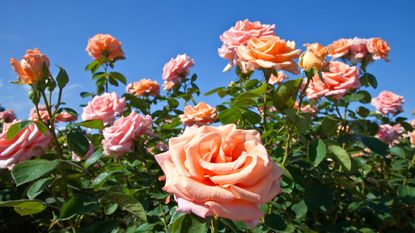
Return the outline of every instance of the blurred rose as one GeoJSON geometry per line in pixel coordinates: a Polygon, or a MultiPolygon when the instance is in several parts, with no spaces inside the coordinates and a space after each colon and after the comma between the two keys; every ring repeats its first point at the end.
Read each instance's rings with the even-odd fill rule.
{"type": "Polygon", "coordinates": [[[200,102],[200,103],[193,107],[194,106],[185,106],[184,113],[180,115],[179,116],[182,123],[187,126],[198,125],[206,125],[215,122],[217,118],[216,108],[213,108],[209,105],[203,102],[200,102]]]}
{"type": "Polygon", "coordinates": [[[317,74],[313,77],[306,91],[307,97],[310,99],[314,99],[319,98],[323,96],[331,96],[337,99],[342,98],[345,93],[350,90],[355,89],[360,87],[359,74],[358,68],[354,66],[350,67],[350,66],[346,64],[341,62],[334,61],[329,63],[327,72],[322,72],[324,83],[321,79],[317,74]]]}
{"type": "Polygon", "coordinates": [[[410,142],[413,144],[411,145],[415,145],[415,131],[411,131],[413,132],[410,132],[409,137],[410,135],[410,142]]]}
{"type": "Polygon", "coordinates": [[[276,36],[266,36],[268,37],[254,38],[249,39],[246,46],[240,46],[236,49],[238,57],[238,64],[244,73],[252,71],[256,69],[265,68],[271,68],[281,70],[285,70],[295,74],[299,73],[296,63],[295,64],[294,59],[299,57],[300,53],[299,49],[295,50],[295,42],[283,40],[276,36]]]}
{"type": "Polygon", "coordinates": [[[121,118],[115,121],[113,125],[104,129],[103,134],[104,138],[102,142],[105,155],[110,156],[118,157],[125,153],[131,151],[133,144],[133,139],[143,134],[151,133],[152,118],[148,115],[146,116],[140,115],[135,112],[131,112],[129,116],[121,118]]]}
{"type": "Polygon", "coordinates": [[[371,104],[376,108],[377,112],[383,115],[386,115],[390,113],[394,115],[398,114],[398,113],[403,111],[402,106],[404,102],[404,100],[403,96],[396,95],[395,93],[388,91],[382,91],[377,97],[372,99],[371,104]]]}
{"type": "Polygon", "coordinates": [[[217,127],[207,126],[186,128],[183,134],[169,140],[169,151],[155,156],[156,159],[166,176],[166,183],[163,190],[173,194],[178,204],[177,211],[188,213],[192,212],[203,218],[210,216],[218,216],[237,221],[244,221],[249,225],[255,225],[263,215],[259,206],[271,200],[281,191],[279,183],[282,172],[270,158],[261,142],[259,133],[254,130],[238,130],[234,124],[217,127]]]}
{"type": "MultiPolygon", "coordinates": [[[[56,116],[55,121],[60,122],[70,122],[75,121],[77,120],[77,116],[67,112],[61,112],[56,116]]],[[[43,121],[49,121],[50,119],[48,112],[45,106],[41,105],[38,105],[39,113],[43,121]]],[[[31,110],[29,118],[29,120],[31,120],[35,121],[39,119],[35,108],[34,106],[31,110]]]]}
{"type": "Polygon", "coordinates": [[[44,134],[38,130],[37,126],[33,123],[26,127],[21,130],[13,139],[9,140],[7,138],[7,131],[10,127],[12,125],[20,121],[16,121],[12,123],[5,123],[3,127],[3,132],[0,136],[0,168],[7,168],[11,170],[14,165],[22,161],[29,159],[34,156],[38,155],[42,155],[43,150],[47,147],[51,140],[51,136],[48,134],[44,134]]]}
{"type": "Polygon", "coordinates": [[[299,60],[299,65],[303,70],[308,71],[312,69],[316,72],[319,71],[323,70],[327,63],[325,60],[325,58],[327,55],[329,48],[325,47],[318,43],[314,43],[310,44],[307,44],[303,45],[308,49],[301,56],[299,60]]]}
{"type": "Polygon", "coordinates": [[[349,39],[345,39],[343,38],[333,42],[330,46],[329,44],[329,55],[334,58],[340,58],[345,56],[349,54],[349,48],[350,46],[349,39]]]}
{"type": "Polygon", "coordinates": [[[16,118],[16,116],[13,110],[9,109],[7,110],[6,110],[2,112],[0,112],[0,120],[4,123],[9,123],[13,122],[16,118]]]}
{"type": "Polygon", "coordinates": [[[89,102],[87,106],[83,108],[82,119],[85,120],[102,120],[104,124],[111,124],[114,120],[117,115],[121,115],[124,111],[126,103],[124,98],[119,99],[116,93],[112,92],[113,93],[105,93],[99,96],[96,96],[89,102]]]}
{"type": "Polygon", "coordinates": [[[220,56],[225,59],[229,60],[230,64],[226,67],[224,71],[229,70],[232,66],[236,64],[237,56],[236,51],[236,47],[242,45],[246,45],[248,40],[251,38],[259,38],[265,36],[270,36],[275,34],[275,25],[262,24],[258,21],[254,22],[250,22],[250,21],[246,19],[237,22],[235,26],[232,27],[223,33],[220,38],[223,43],[222,47],[218,51],[220,56]]]}
{"type": "Polygon", "coordinates": [[[95,60],[97,60],[105,57],[106,58],[111,61],[117,60],[120,59],[125,59],[124,54],[124,53],[121,47],[121,43],[115,38],[108,34],[97,34],[88,40],[88,44],[86,50],[91,57],[95,60]]]}
{"type": "Polygon", "coordinates": [[[367,47],[368,41],[368,39],[359,38],[355,37],[357,38],[350,39],[349,42],[349,58],[351,62],[355,64],[364,61],[370,61],[371,59],[370,55],[369,57],[369,52],[367,47]]]}
{"type": "Polygon", "coordinates": [[[398,138],[404,131],[400,124],[395,124],[397,125],[392,126],[388,124],[384,124],[379,126],[379,129],[375,137],[387,144],[390,145],[392,145],[396,144],[396,141],[398,138]]]}
{"type": "Polygon", "coordinates": [[[273,85],[276,84],[280,84],[284,81],[282,80],[288,79],[288,76],[282,71],[278,71],[277,74],[277,76],[273,74],[271,74],[270,78],[268,82],[268,83],[273,85]]]}
{"type": "Polygon", "coordinates": [[[388,57],[390,50],[388,43],[380,38],[371,38],[368,42],[368,51],[373,54],[373,59],[377,60],[379,59],[383,59],[387,61],[388,61],[388,57]]]}
{"type": "Polygon", "coordinates": [[[182,78],[183,77],[189,74],[189,69],[195,64],[194,60],[190,58],[187,54],[183,54],[181,55],[177,55],[176,58],[172,58],[169,62],[164,65],[163,69],[163,73],[162,77],[164,81],[164,85],[163,85],[165,90],[170,90],[175,85],[180,83],[182,78]]]}
{"type": "Polygon", "coordinates": [[[61,122],[72,122],[77,120],[77,116],[72,114],[68,112],[63,112],[59,113],[56,117],[56,121],[61,122]]]}
{"type": "Polygon", "coordinates": [[[138,97],[145,95],[146,96],[158,96],[160,91],[160,87],[158,83],[155,81],[148,79],[142,79],[142,80],[128,84],[126,88],[126,92],[130,94],[134,95],[138,97]]]}
{"type": "MultiPolygon", "coordinates": [[[[311,115],[316,115],[318,111],[318,108],[314,105],[306,104],[302,103],[302,105],[300,111],[304,113],[309,113],[311,115]]],[[[298,109],[299,103],[296,101],[294,104],[294,109],[298,109]]]]}
{"type": "Polygon", "coordinates": [[[32,50],[27,50],[25,54],[20,62],[14,58],[10,59],[10,63],[18,76],[18,82],[21,84],[31,84],[36,82],[41,79],[43,70],[43,64],[45,63],[49,68],[49,60],[47,56],[41,53],[39,49],[36,48],[32,50]]]}

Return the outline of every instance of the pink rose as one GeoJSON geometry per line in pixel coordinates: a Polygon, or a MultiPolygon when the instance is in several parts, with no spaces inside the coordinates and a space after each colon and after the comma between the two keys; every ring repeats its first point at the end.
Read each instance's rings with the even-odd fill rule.
{"type": "Polygon", "coordinates": [[[273,85],[276,84],[280,84],[284,81],[282,80],[288,79],[288,76],[282,71],[278,71],[276,76],[273,74],[271,74],[271,76],[268,82],[268,83],[273,85]]]}
{"type": "Polygon", "coordinates": [[[396,141],[398,138],[404,131],[400,124],[395,124],[397,125],[392,126],[388,124],[384,124],[379,126],[379,129],[375,137],[387,144],[392,145],[396,144],[396,141]]]}
{"type": "Polygon", "coordinates": [[[173,87],[181,82],[182,77],[183,77],[189,74],[189,69],[195,64],[194,60],[190,58],[187,54],[180,54],[182,55],[177,55],[176,58],[172,58],[169,62],[164,65],[162,78],[164,81],[164,88],[165,90],[169,90],[173,87]]]}
{"type": "MultiPolygon", "coordinates": [[[[77,116],[67,112],[62,112],[58,114],[55,119],[58,122],[72,122],[77,120],[77,116]]],[[[45,106],[41,105],[38,105],[39,113],[40,116],[43,121],[49,121],[50,119],[48,112],[45,106]]],[[[39,119],[35,108],[34,106],[31,110],[29,118],[29,120],[37,121],[39,119]]]]}
{"type": "Polygon", "coordinates": [[[368,39],[364,39],[355,37],[355,38],[349,40],[349,47],[350,61],[354,64],[358,63],[364,60],[366,60],[366,61],[371,59],[370,56],[367,46],[368,42],[368,39]]]}
{"type": "Polygon", "coordinates": [[[217,115],[216,108],[213,108],[209,105],[203,102],[200,102],[200,103],[193,107],[194,106],[185,106],[184,113],[178,116],[183,124],[187,126],[198,125],[206,125],[215,122],[217,118],[217,115]]]}
{"type": "Polygon", "coordinates": [[[121,118],[115,121],[113,125],[104,129],[103,134],[104,138],[102,142],[104,151],[104,154],[108,156],[111,155],[118,158],[121,154],[129,152],[132,148],[133,144],[133,139],[143,134],[152,134],[151,130],[152,120],[149,115],[145,116],[137,114],[136,112],[132,112],[129,116],[121,118]]]}
{"type": "Polygon", "coordinates": [[[398,114],[398,113],[403,111],[402,106],[404,102],[404,100],[403,96],[396,95],[395,93],[388,91],[383,91],[375,98],[373,98],[371,104],[376,108],[377,112],[383,115],[386,115],[390,113],[394,115],[398,114]]]}
{"type": "Polygon", "coordinates": [[[232,66],[236,64],[238,57],[236,53],[236,47],[242,45],[246,45],[248,40],[251,38],[257,38],[265,36],[270,36],[275,34],[275,25],[261,24],[259,21],[251,22],[247,19],[236,22],[238,23],[223,33],[220,38],[223,43],[222,47],[218,51],[220,56],[225,59],[229,60],[230,64],[225,67],[224,71],[229,70],[232,66]]]}
{"type": "Polygon", "coordinates": [[[173,194],[178,204],[177,211],[188,213],[192,212],[203,218],[210,216],[218,216],[238,221],[244,221],[250,225],[255,225],[263,215],[260,205],[270,201],[281,191],[279,183],[282,172],[270,158],[261,142],[259,133],[254,130],[238,130],[234,124],[216,127],[209,126],[195,127],[187,127],[182,135],[169,139],[169,151],[155,156],[166,177],[166,182],[163,190],[173,194]]]}
{"type": "Polygon", "coordinates": [[[7,138],[7,132],[11,125],[20,121],[16,121],[12,123],[5,123],[3,127],[3,132],[0,136],[0,168],[7,168],[11,170],[14,165],[22,161],[29,159],[34,156],[38,155],[42,155],[43,150],[47,147],[51,140],[51,136],[48,134],[44,134],[39,130],[35,124],[31,124],[20,131],[13,139],[9,140],[7,138]]]}
{"type": "Polygon", "coordinates": [[[110,124],[114,121],[115,117],[122,114],[125,108],[126,103],[124,98],[119,99],[116,93],[112,92],[113,93],[105,93],[99,96],[95,96],[88,104],[87,106],[83,108],[82,119],[85,120],[102,120],[104,124],[110,124]]]}
{"type": "Polygon", "coordinates": [[[329,64],[329,72],[322,72],[324,83],[321,79],[317,74],[313,77],[306,91],[307,97],[310,99],[314,99],[319,98],[323,96],[332,96],[337,99],[342,98],[345,93],[350,90],[355,89],[360,87],[359,75],[359,71],[357,67],[353,66],[351,67],[347,64],[340,62],[334,61],[329,64]]]}
{"type": "MultiPolygon", "coordinates": [[[[302,103],[302,105],[300,111],[304,113],[308,113],[313,116],[317,114],[318,110],[318,109],[315,105],[307,104],[302,103]]],[[[294,109],[298,109],[299,102],[298,104],[297,100],[294,104],[294,109]]]]}
{"type": "Polygon", "coordinates": [[[7,110],[6,110],[2,112],[0,112],[0,120],[4,123],[9,123],[13,122],[16,118],[16,116],[13,110],[9,109],[7,110]]]}

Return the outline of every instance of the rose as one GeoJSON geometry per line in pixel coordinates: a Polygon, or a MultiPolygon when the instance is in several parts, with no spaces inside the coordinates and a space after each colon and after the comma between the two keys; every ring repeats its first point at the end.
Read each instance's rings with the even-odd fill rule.
{"type": "Polygon", "coordinates": [[[186,106],[183,114],[179,115],[179,117],[182,123],[187,126],[198,125],[206,125],[215,122],[217,118],[217,115],[216,108],[213,108],[209,105],[203,102],[199,102],[196,106],[186,106]]]}
{"type": "Polygon", "coordinates": [[[383,59],[387,61],[388,61],[388,57],[390,50],[388,43],[380,38],[371,38],[368,42],[368,43],[367,47],[369,52],[372,53],[373,59],[377,60],[379,59],[383,59]]]}
{"type": "MultiPolygon", "coordinates": [[[[77,116],[67,112],[61,112],[60,114],[59,112],[55,119],[58,122],[70,122],[75,121],[77,120],[77,116]]],[[[38,105],[39,114],[42,120],[45,121],[49,121],[50,119],[49,114],[45,106],[41,105],[38,105]]],[[[36,109],[37,108],[33,107],[30,112],[29,120],[37,121],[39,118],[37,114],[36,109]]]]}
{"type": "Polygon", "coordinates": [[[250,22],[250,21],[246,19],[236,22],[235,26],[232,27],[223,33],[220,37],[220,39],[223,43],[222,47],[218,51],[219,55],[224,59],[228,59],[230,63],[225,67],[224,71],[229,70],[235,64],[237,59],[236,48],[241,45],[246,45],[247,41],[251,38],[259,38],[265,36],[270,36],[275,34],[275,25],[262,24],[258,21],[254,22],[250,22]]]}
{"type": "Polygon", "coordinates": [[[0,113],[0,120],[4,123],[9,123],[13,122],[16,118],[16,116],[13,110],[9,109],[1,112],[0,113]]]}
{"type": "Polygon", "coordinates": [[[121,118],[115,121],[113,125],[104,129],[103,134],[104,138],[102,142],[105,155],[110,156],[119,157],[121,154],[129,152],[132,148],[132,143],[133,139],[145,133],[151,133],[150,128],[152,124],[151,116],[147,115],[147,116],[140,115],[135,112],[131,112],[129,116],[121,118]]]}
{"type": "Polygon", "coordinates": [[[277,75],[271,74],[270,79],[269,77],[268,83],[273,85],[276,84],[281,84],[283,80],[288,79],[288,77],[284,72],[280,71],[279,72],[278,70],[277,75]]]}
{"type": "Polygon", "coordinates": [[[93,120],[95,119],[102,120],[104,124],[111,124],[114,120],[116,115],[121,115],[125,108],[126,103],[124,98],[119,99],[116,93],[112,92],[113,93],[105,93],[99,96],[95,96],[88,104],[87,106],[83,108],[82,119],[85,120],[93,120]]]}
{"type": "Polygon", "coordinates": [[[42,155],[42,151],[46,149],[51,140],[51,137],[49,133],[43,134],[37,127],[34,123],[33,123],[19,131],[17,135],[16,135],[10,140],[7,139],[7,132],[11,125],[19,122],[17,121],[11,123],[5,123],[3,126],[3,132],[0,136],[0,168],[6,168],[10,169],[16,164],[37,155],[42,155]]]}
{"type": "Polygon", "coordinates": [[[390,113],[394,115],[395,115],[402,111],[402,106],[404,102],[404,100],[403,96],[396,95],[395,93],[388,91],[382,91],[378,96],[372,99],[371,104],[375,107],[377,112],[383,115],[386,115],[390,113]]]}
{"type": "Polygon", "coordinates": [[[238,221],[244,221],[250,225],[256,224],[263,215],[259,206],[269,201],[281,191],[279,183],[282,172],[270,158],[261,142],[259,133],[254,130],[238,130],[234,124],[216,127],[209,126],[195,127],[187,127],[182,135],[169,139],[169,151],[156,155],[156,159],[166,176],[166,182],[163,190],[173,194],[178,204],[177,211],[188,213],[192,212],[200,217],[213,216],[219,216],[238,221]]]}
{"type": "Polygon", "coordinates": [[[328,46],[329,48],[329,55],[334,58],[340,58],[346,56],[348,53],[349,55],[349,48],[350,46],[349,39],[342,38],[333,42],[333,43],[328,46]]]}
{"type": "Polygon", "coordinates": [[[108,34],[97,34],[88,40],[88,44],[86,50],[91,57],[95,60],[98,60],[104,58],[108,59],[110,61],[114,61],[120,59],[125,59],[124,53],[121,47],[121,43],[117,39],[112,36],[108,34]]]}
{"type": "Polygon", "coordinates": [[[367,39],[359,38],[355,37],[355,38],[349,40],[349,58],[352,63],[355,64],[359,62],[366,61],[371,61],[371,56],[369,53],[367,46],[369,40],[367,39]]]}
{"type": "Polygon", "coordinates": [[[396,144],[396,140],[404,131],[400,124],[395,124],[397,125],[392,126],[388,124],[384,124],[379,126],[379,129],[375,137],[387,144],[392,145],[396,144]]]}
{"type": "Polygon", "coordinates": [[[410,143],[411,141],[412,145],[415,145],[415,131],[413,131],[409,133],[410,139],[410,143]]]}
{"type": "Polygon", "coordinates": [[[283,40],[276,36],[266,36],[268,37],[254,38],[249,39],[246,46],[242,45],[237,47],[236,51],[239,58],[237,62],[239,66],[242,70],[245,73],[261,68],[271,68],[275,69],[284,70],[296,74],[299,72],[296,64],[293,60],[299,57],[300,53],[299,49],[295,50],[295,42],[283,40]]]}
{"type": "Polygon", "coordinates": [[[77,120],[77,116],[71,113],[67,112],[63,112],[59,113],[56,117],[55,120],[59,122],[72,122],[77,120]]]}
{"type": "MultiPolygon", "coordinates": [[[[318,110],[318,109],[315,105],[307,104],[306,105],[302,104],[300,111],[304,113],[308,113],[313,116],[317,114],[318,110]]],[[[294,104],[294,109],[298,109],[299,105],[300,104],[296,101],[294,104]]]]}
{"type": "Polygon", "coordinates": [[[14,58],[10,59],[10,63],[18,76],[18,82],[21,84],[30,84],[34,83],[38,81],[42,78],[43,70],[43,64],[46,64],[47,67],[49,67],[49,60],[47,56],[41,53],[39,49],[36,48],[32,50],[27,50],[25,54],[20,62],[15,59],[14,58]]]}
{"type": "MultiPolygon", "coordinates": [[[[319,98],[323,96],[331,96],[337,99],[342,98],[345,93],[351,89],[355,89],[360,87],[359,74],[358,68],[354,66],[350,67],[350,66],[346,64],[341,62],[334,61],[329,63],[327,72],[322,72],[323,80],[322,80],[317,73],[312,79],[306,91],[307,97],[310,99],[314,99],[319,98]]],[[[307,81],[305,79],[304,83],[307,81]]]]}
{"type": "Polygon", "coordinates": [[[316,72],[321,70],[326,66],[327,62],[326,63],[325,58],[327,55],[328,51],[328,47],[325,47],[318,43],[313,43],[311,44],[307,44],[303,45],[308,49],[300,56],[299,63],[299,65],[303,70],[308,71],[312,69],[316,72]]]}
{"type": "Polygon", "coordinates": [[[173,58],[168,62],[164,65],[163,70],[162,78],[164,81],[164,85],[163,85],[165,90],[169,90],[175,86],[177,84],[181,83],[181,78],[189,74],[189,69],[195,64],[194,60],[190,58],[187,54],[180,54],[182,55],[177,55],[176,58],[173,58]]]}
{"type": "Polygon", "coordinates": [[[147,96],[158,96],[160,91],[160,87],[158,83],[155,81],[148,79],[142,79],[142,80],[128,84],[126,88],[126,92],[128,93],[139,97],[144,95],[147,96]]]}

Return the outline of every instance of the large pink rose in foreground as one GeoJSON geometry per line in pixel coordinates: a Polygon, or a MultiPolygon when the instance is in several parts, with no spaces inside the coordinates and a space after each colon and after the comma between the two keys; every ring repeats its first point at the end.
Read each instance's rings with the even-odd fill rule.
{"type": "Polygon", "coordinates": [[[165,90],[169,90],[175,86],[175,85],[180,83],[182,78],[183,77],[189,74],[189,69],[195,64],[194,60],[190,58],[187,54],[180,54],[182,55],[177,55],[176,58],[172,58],[169,62],[164,65],[163,70],[162,79],[164,80],[164,84],[163,85],[165,90]]]}
{"type": "Polygon", "coordinates": [[[215,122],[217,118],[217,114],[216,109],[207,104],[203,102],[200,102],[200,103],[193,107],[194,106],[185,106],[184,113],[180,115],[179,116],[182,123],[187,126],[198,125],[206,125],[215,122]]]}
{"type": "Polygon", "coordinates": [[[35,124],[31,124],[20,131],[13,139],[9,140],[7,138],[7,132],[11,125],[19,121],[15,121],[15,122],[3,125],[3,132],[0,136],[0,168],[6,168],[10,169],[16,164],[37,155],[41,155],[43,150],[47,147],[51,140],[51,136],[48,134],[44,134],[39,130],[35,124]]]}
{"type": "Polygon", "coordinates": [[[257,38],[265,36],[270,36],[275,34],[275,25],[261,24],[259,21],[251,22],[247,19],[236,22],[236,25],[232,27],[223,33],[220,38],[223,43],[222,47],[218,51],[220,56],[225,59],[229,60],[229,65],[226,66],[224,70],[225,71],[229,70],[232,66],[236,64],[237,57],[236,51],[236,47],[242,45],[246,45],[247,41],[251,38],[257,38]]]}
{"type": "Polygon", "coordinates": [[[403,96],[397,95],[394,93],[390,91],[383,91],[375,98],[373,98],[371,104],[376,108],[377,112],[383,115],[391,114],[395,115],[403,110],[402,107],[404,100],[403,96]]]}
{"type": "Polygon", "coordinates": [[[244,221],[250,225],[256,224],[263,215],[259,206],[273,199],[281,190],[279,186],[281,171],[270,158],[261,142],[259,133],[254,130],[238,130],[234,124],[217,127],[208,126],[196,127],[187,127],[182,136],[169,139],[169,151],[155,156],[156,159],[166,176],[166,182],[163,190],[175,195],[175,199],[178,203],[177,211],[188,213],[192,212],[197,215],[204,218],[208,216],[218,216],[238,221],[244,221]]]}
{"type": "Polygon", "coordinates": [[[105,155],[110,156],[118,157],[121,155],[128,152],[132,149],[133,139],[145,133],[151,134],[152,132],[150,130],[152,123],[152,118],[148,115],[146,116],[140,115],[133,111],[128,117],[122,117],[115,121],[113,125],[104,129],[103,134],[104,138],[102,142],[105,155]]]}
{"type": "Polygon", "coordinates": [[[392,126],[388,124],[384,124],[379,126],[379,129],[375,137],[387,144],[392,145],[393,145],[397,142],[396,141],[398,138],[404,131],[403,127],[399,124],[392,126]]]}
{"type": "Polygon", "coordinates": [[[104,124],[111,124],[114,120],[117,115],[121,115],[124,111],[126,103],[124,98],[119,99],[116,93],[112,92],[113,93],[105,93],[99,96],[96,96],[89,102],[87,106],[83,108],[82,119],[85,120],[102,120],[104,124]]]}
{"type": "MultiPolygon", "coordinates": [[[[306,91],[307,97],[310,99],[314,99],[319,98],[323,96],[331,96],[337,99],[342,98],[345,93],[350,90],[355,89],[360,87],[359,74],[358,68],[354,66],[350,66],[346,64],[341,62],[333,61],[328,65],[329,71],[327,72],[322,72],[322,74],[324,81],[317,75],[313,77],[306,91]]],[[[304,83],[307,81],[305,79],[304,83]]]]}

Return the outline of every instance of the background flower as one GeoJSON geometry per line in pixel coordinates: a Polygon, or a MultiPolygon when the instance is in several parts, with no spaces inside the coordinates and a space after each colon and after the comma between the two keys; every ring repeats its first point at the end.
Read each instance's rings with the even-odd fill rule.
{"type": "Polygon", "coordinates": [[[88,104],[87,106],[83,108],[82,119],[85,120],[93,120],[95,119],[102,120],[104,124],[111,124],[114,120],[116,116],[121,115],[124,111],[126,103],[124,98],[119,99],[116,93],[112,92],[113,93],[105,93],[99,96],[95,96],[88,104]]]}
{"type": "Polygon", "coordinates": [[[177,55],[176,58],[172,58],[169,62],[164,65],[163,70],[162,78],[164,81],[164,89],[167,90],[171,89],[175,84],[177,84],[181,83],[181,78],[189,74],[189,69],[195,64],[194,60],[190,58],[187,54],[180,54],[182,55],[177,55]]]}
{"type": "Polygon", "coordinates": [[[95,60],[102,59],[100,58],[105,58],[111,61],[117,60],[120,59],[125,59],[124,53],[121,47],[121,42],[120,42],[115,38],[109,34],[97,34],[88,40],[88,44],[86,50],[91,57],[95,60]]]}
{"type": "Polygon", "coordinates": [[[396,95],[396,94],[390,91],[382,91],[378,96],[372,99],[371,104],[375,107],[377,112],[383,115],[391,114],[395,115],[402,111],[402,107],[404,102],[404,100],[403,96],[396,95]]]}
{"type": "Polygon", "coordinates": [[[142,79],[142,80],[128,84],[126,88],[126,92],[128,93],[139,97],[144,95],[151,96],[158,96],[160,92],[160,88],[159,84],[155,81],[148,79],[142,79]]]}
{"type": "Polygon", "coordinates": [[[203,102],[199,102],[196,106],[185,106],[184,113],[180,115],[179,116],[182,123],[187,126],[198,125],[206,125],[215,122],[217,118],[216,108],[213,108],[209,105],[203,102]]]}
{"type": "Polygon", "coordinates": [[[18,82],[22,84],[31,84],[36,82],[41,79],[43,70],[43,64],[46,64],[49,68],[49,60],[47,56],[41,53],[39,49],[36,48],[32,50],[27,50],[25,54],[20,62],[15,59],[14,58],[10,59],[10,63],[18,76],[18,82]]]}

